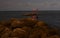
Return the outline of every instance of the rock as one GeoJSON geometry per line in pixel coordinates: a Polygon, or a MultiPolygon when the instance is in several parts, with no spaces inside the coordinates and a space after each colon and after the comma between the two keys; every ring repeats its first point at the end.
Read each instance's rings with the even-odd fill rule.
{"type": "Polygon", "coordinates": [[[47,24],[43,21],[38,21],[36,25],[40,27],[47,26],[47,24]]]}
{"type": "Polygon", "coordinates": [[[34,28],[31,33],[29,37],[30,38],[46,38],[47,37],[47,33],[44,31],[43,30],[43,29],[38,28],[34,28]]]}
{"type": "Polygon", "coordinates": [[[49,29],[48,36],[58,35],[58,30],[53,28],[54,29],[49,29]]]}
{"type": "Polygon", "coordinates": [[[7,37],[10,38],[20,38],[18,37],[7,37]]]}
{"type": "Polygon", "coordinates": [[[27,18],[20,20],[24,22],[23,25],[28,27],[32,27],[35,26],[36,22],[37,24],[37,20],[32,20],[32,18],[27,18]]]}
{"type": "Polygon", "coordinates": [[[26,27],[21,28],[25,31],[27,31],[25,33],[25,37],[28,38],[31,32],[32,28],[30,27],[24,26],[26,27]]]}
{"type": "Polygon", "coordinates": [[[12,31],[8,28],[5,28],[1,35],[1,38],[8,38],[11,32],[12,31]]]}
{"type": "Polygon", "coordinates": [[[17,29],[14,29],[11,35],[11,37],[15,37],[24,38],[25,32],[25,31],[20,28],[15,28],[17,29]]]}
{"type": "Polygon", "coordinates": [[[0,34],[5,28],[5,26],[1,25],[0,26],[0,34]]]}
{"type": "Polygon", "coordinates": [[[54,35],[49,37],[47,38],[60,38],[60,36],[56,35],[54,35]]]}
{"type": "Polygon", "coordinates": [[[2,23],[0,23],[0,38],[60,38],[58,34],[58,30],[55,28],[49,28],[47,24],[43,21],[33,20],[31,18],[27,18],[19,20],[15,18],[12,18],[10,21],[6,22],[7,21],[2,21],[2,23]],[[13,29],[13,30],[12,31],[12,29],[13,29]]]}
{"type": "Polygon", "coordinates": [[[14,28],[19,28],[23,27],[24,23],[24,22],[17,19],[16,20],[12,20],[11,23],[11,27],[14,28]]]}

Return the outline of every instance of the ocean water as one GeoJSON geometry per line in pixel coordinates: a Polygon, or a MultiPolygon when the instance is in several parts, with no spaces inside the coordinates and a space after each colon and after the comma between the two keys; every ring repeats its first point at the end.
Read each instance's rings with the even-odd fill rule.
{"type": "MultiPolygon", "coordinates": [[[[56,27],[60,28],[60,12],[58,11],[41,11],[37,12],[38,14],[38,20],[41,20],[45,22],[51,26],[54,27],[56,27]]],[[[11,18],[24,18],[27,17],[22,15],[28,13],[33,13],[30,11],[0,11],[0,20],[9,20],[11,18]]]]}

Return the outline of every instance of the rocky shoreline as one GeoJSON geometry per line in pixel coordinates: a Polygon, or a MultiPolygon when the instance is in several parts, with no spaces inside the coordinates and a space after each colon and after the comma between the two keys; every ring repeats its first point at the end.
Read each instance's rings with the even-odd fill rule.
{"type": "Polygon", "coordinates": [[[59,31],[57,28],[48,27],[48,23],[47,25],[45,22],[37,20],[32,20],[31,18],[27,18],[19,19],[13,18],[8,21],[1,21],[0,24],[0,38],[60,38],[59,31]]]}

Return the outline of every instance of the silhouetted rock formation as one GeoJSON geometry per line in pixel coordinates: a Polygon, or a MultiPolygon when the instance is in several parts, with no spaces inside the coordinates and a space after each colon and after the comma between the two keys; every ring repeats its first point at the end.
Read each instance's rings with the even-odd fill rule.
{"type": "Polygon", "coordinates": [[[12,19],[8,21],[4,21],[0,22],[0,38],[60,38],[60,36],[58,32],[59,32],[59,30],[55,28],[48,27],[48,23],[47,25],[44,21],[34,20],[30,19],[32,18],[26,18],[20,19],[12,18],[12,19]]]}

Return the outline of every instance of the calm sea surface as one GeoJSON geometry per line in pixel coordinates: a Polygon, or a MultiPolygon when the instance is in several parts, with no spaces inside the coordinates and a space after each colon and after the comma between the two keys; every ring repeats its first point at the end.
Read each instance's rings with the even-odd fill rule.
{"type": "MultiPolygon", "coordinates": [[[[60,12],[56,11],[40,11],[39,13],[38,11],[38,16],[39,18],[37,19],[44,21],[50,25],[55,27],[59,27],[60,29],[60,12]]],[[[29,12],[25,11],[26,12],[22,11],[16,11],[12,12],[14,11],[8,11],[6,12],[2,11],[4,12],[0,11],[0,20],[9,20],[11,18],[23,18],[27,17],[22,15],[28,13],[32,13],[33,12],[29,12]]]]}

